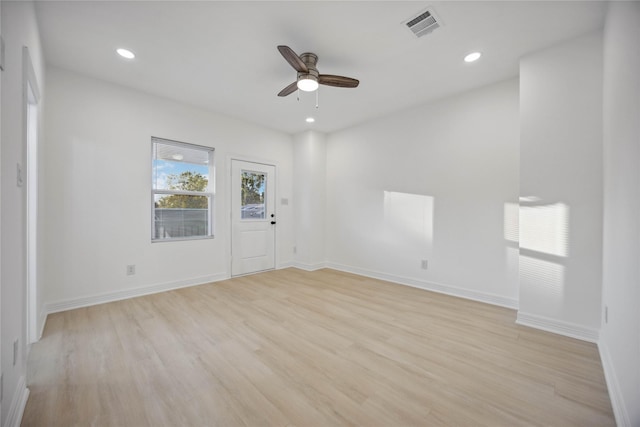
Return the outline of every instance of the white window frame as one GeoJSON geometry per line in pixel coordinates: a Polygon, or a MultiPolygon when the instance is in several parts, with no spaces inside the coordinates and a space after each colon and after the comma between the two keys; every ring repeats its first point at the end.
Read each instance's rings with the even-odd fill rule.
{"type": "Polygon", "coordinates": [[[214,156],[215,148],[156,137],[151,136],[151,141],[151,231],[151,243],[209,239],[214,238],[214,222],[215,182],[215,175],[214,156]],[[156,184],[154,170],[154,149],[156,143],[186,148],[192,150],[197,150],[206,151],[208,155],[208,160],[209,178],[206,192],[158,189],[155,188],[156,184]],[[192,236],[169,238],[155,238],[155,195],[187,195],[207,197],[208,201],[207,224],[207,235],[192,236]]]}

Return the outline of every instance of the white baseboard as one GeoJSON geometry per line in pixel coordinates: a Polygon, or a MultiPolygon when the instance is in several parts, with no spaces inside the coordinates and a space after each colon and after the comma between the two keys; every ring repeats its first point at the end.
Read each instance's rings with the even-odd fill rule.
{"type": "Polygon", "coordinates": [[[308,272],[319,270],[327,267],[327,264],[323,262],[321,263],[317,263],[313,264],[298,262],[292,262],[290,266],[296,268],[307,271],[310,271],[308,272]]]}
{"type": "Polygon", "coordinates": [[[608,390],[617,426],[622,427],[632,427],[628,412],[626,409],[622,393],[619,382],[617,378],[608,348],[601,340],[598,344],[598,347],[608,390]]]}
{"type": "Polygon", "coordinates": [[[37,339],[39,340],[42,338],[44,330],[46,324],[47,316],[48,315],[46,310],[45,310],[42,306],[40,310],[39,323],[39,328],[38,335],[37,339]]]}
{"type": "Polygon", "coordinates": [[[284,269],[293,267],[293,263],[292,261],[288,261],[286,262],[280,263],[276,266],[276,270],[284,269]]]}
{"type": "Polygon", "coordinates": [[[225,273],[199,277],[183,280],[163,283],[131,289],[123,290],[96,295],[46,303],[44,312],[48,314],[116,301],[157,293],[182,288],[204,284],[228,279],[230,277],[225,273]]]}
{"type": "Polygon", "coordinates": [[[5,420],[4,427],[20,427],[21,422],[29,395],[29,390],[26,386],[25,376],[21,376],[18,382],[7,416],[5,420]]]}
{"type": "Polygon", "coordinates": [[[577,339],[589,342],[598,343],[599,330],[597,329],[585,327],[580,325],[546,317],[518,311],[516,323],[520,325],[526,326],[542,330],[577,339]]]}
{"type": "Polygon", "coordinates": [[[493,294],[481,292],[442,284],[415,279],[379,272],[328,262],[323,267],[351,273],[413,287],[476,301],[514,309],[518,309],[518,300],[493,294]]]}

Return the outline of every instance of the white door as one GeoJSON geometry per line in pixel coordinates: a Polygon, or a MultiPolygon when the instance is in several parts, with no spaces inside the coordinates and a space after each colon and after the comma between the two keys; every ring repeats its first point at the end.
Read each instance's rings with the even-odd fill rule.
{"type": "Polygon", "coordinates": [[[232,276],[247,274],[275,268],[275,166],[257,163],[236,160],[232,160],[231,173],[231,192],[231,222],[232,228],[231,251],[232,261],[231,272],[232,276]]]}

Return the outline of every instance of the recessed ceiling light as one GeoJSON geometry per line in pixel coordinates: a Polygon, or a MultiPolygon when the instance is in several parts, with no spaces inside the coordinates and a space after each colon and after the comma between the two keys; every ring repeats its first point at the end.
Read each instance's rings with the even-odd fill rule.
{"type": "Polygon", "coordinates": [[[473,62],[477,60],[481,57],[482,54],[479,52],[472,52],[474,53],[469,53],[469,54],[465,56],[464,61],[470,63],[468,62],[473,62]]]}
{"type": "Polygon", "coordinates": [[[131,51],[127,49],[122,48],[118,48],[116,51],[118,54],[124,58],[129,59],[133,59],[135,58],[135,54],[131,51]]]}
{"type": "Polygon", "coordinates": [[[315,122],[315,119],[313,117],[309,117],[305,119],[307,123],[311,123],[315,122]]]}

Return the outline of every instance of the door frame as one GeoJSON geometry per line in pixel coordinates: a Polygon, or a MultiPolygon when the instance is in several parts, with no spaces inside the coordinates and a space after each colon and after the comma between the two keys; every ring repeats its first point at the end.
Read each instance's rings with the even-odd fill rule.
{"type": "MultiPolygon", "coordinates": [[[[229,222],[227,228],[229,235],[227,247],[227,259],[228,277],[239,277],[242,275],[232,276],[232,244],[233,238],[232,197],[233,193],[232,182],[232,165],[233,161],[238,161],[252,163],[274,167],[274,211],[277,219],[279,215],[278,201],[277,197],[279,185],[279,181],[278,174],[279,166],[278,162],[262,158],[242,155],[238,154],[228,154],[226,161],[226,174],[227,183],[226,187],[227,195],[225,198],[226,210],[226,217],[229,222]]],[[[274,270],[278,268],[279,254],[277,249],[278,233],[277,234],[278,227],[276,227],[274,233],[274,270]]]]}
{"type": "Polygon", "coordinates": [[[25,334],[24,341],[28,354],[31,344],[38,341],[42,332],[38,330],[40,318],[38,303],[38,272],[39,268],[38,251],[39,236],[38,223],[39,209],[38,205],[39,193],[38,179],[39,139],[40,122],[39,111],[40,94],[39,87],[28,47],[22,46],[23,66],[23,142],[24,168],[19,172],[21,181],[19,185],[23,186],[25,221],[24,227],[25,247],[24,277],[25,285],[24,289],[25,315],[25,334]]]}

